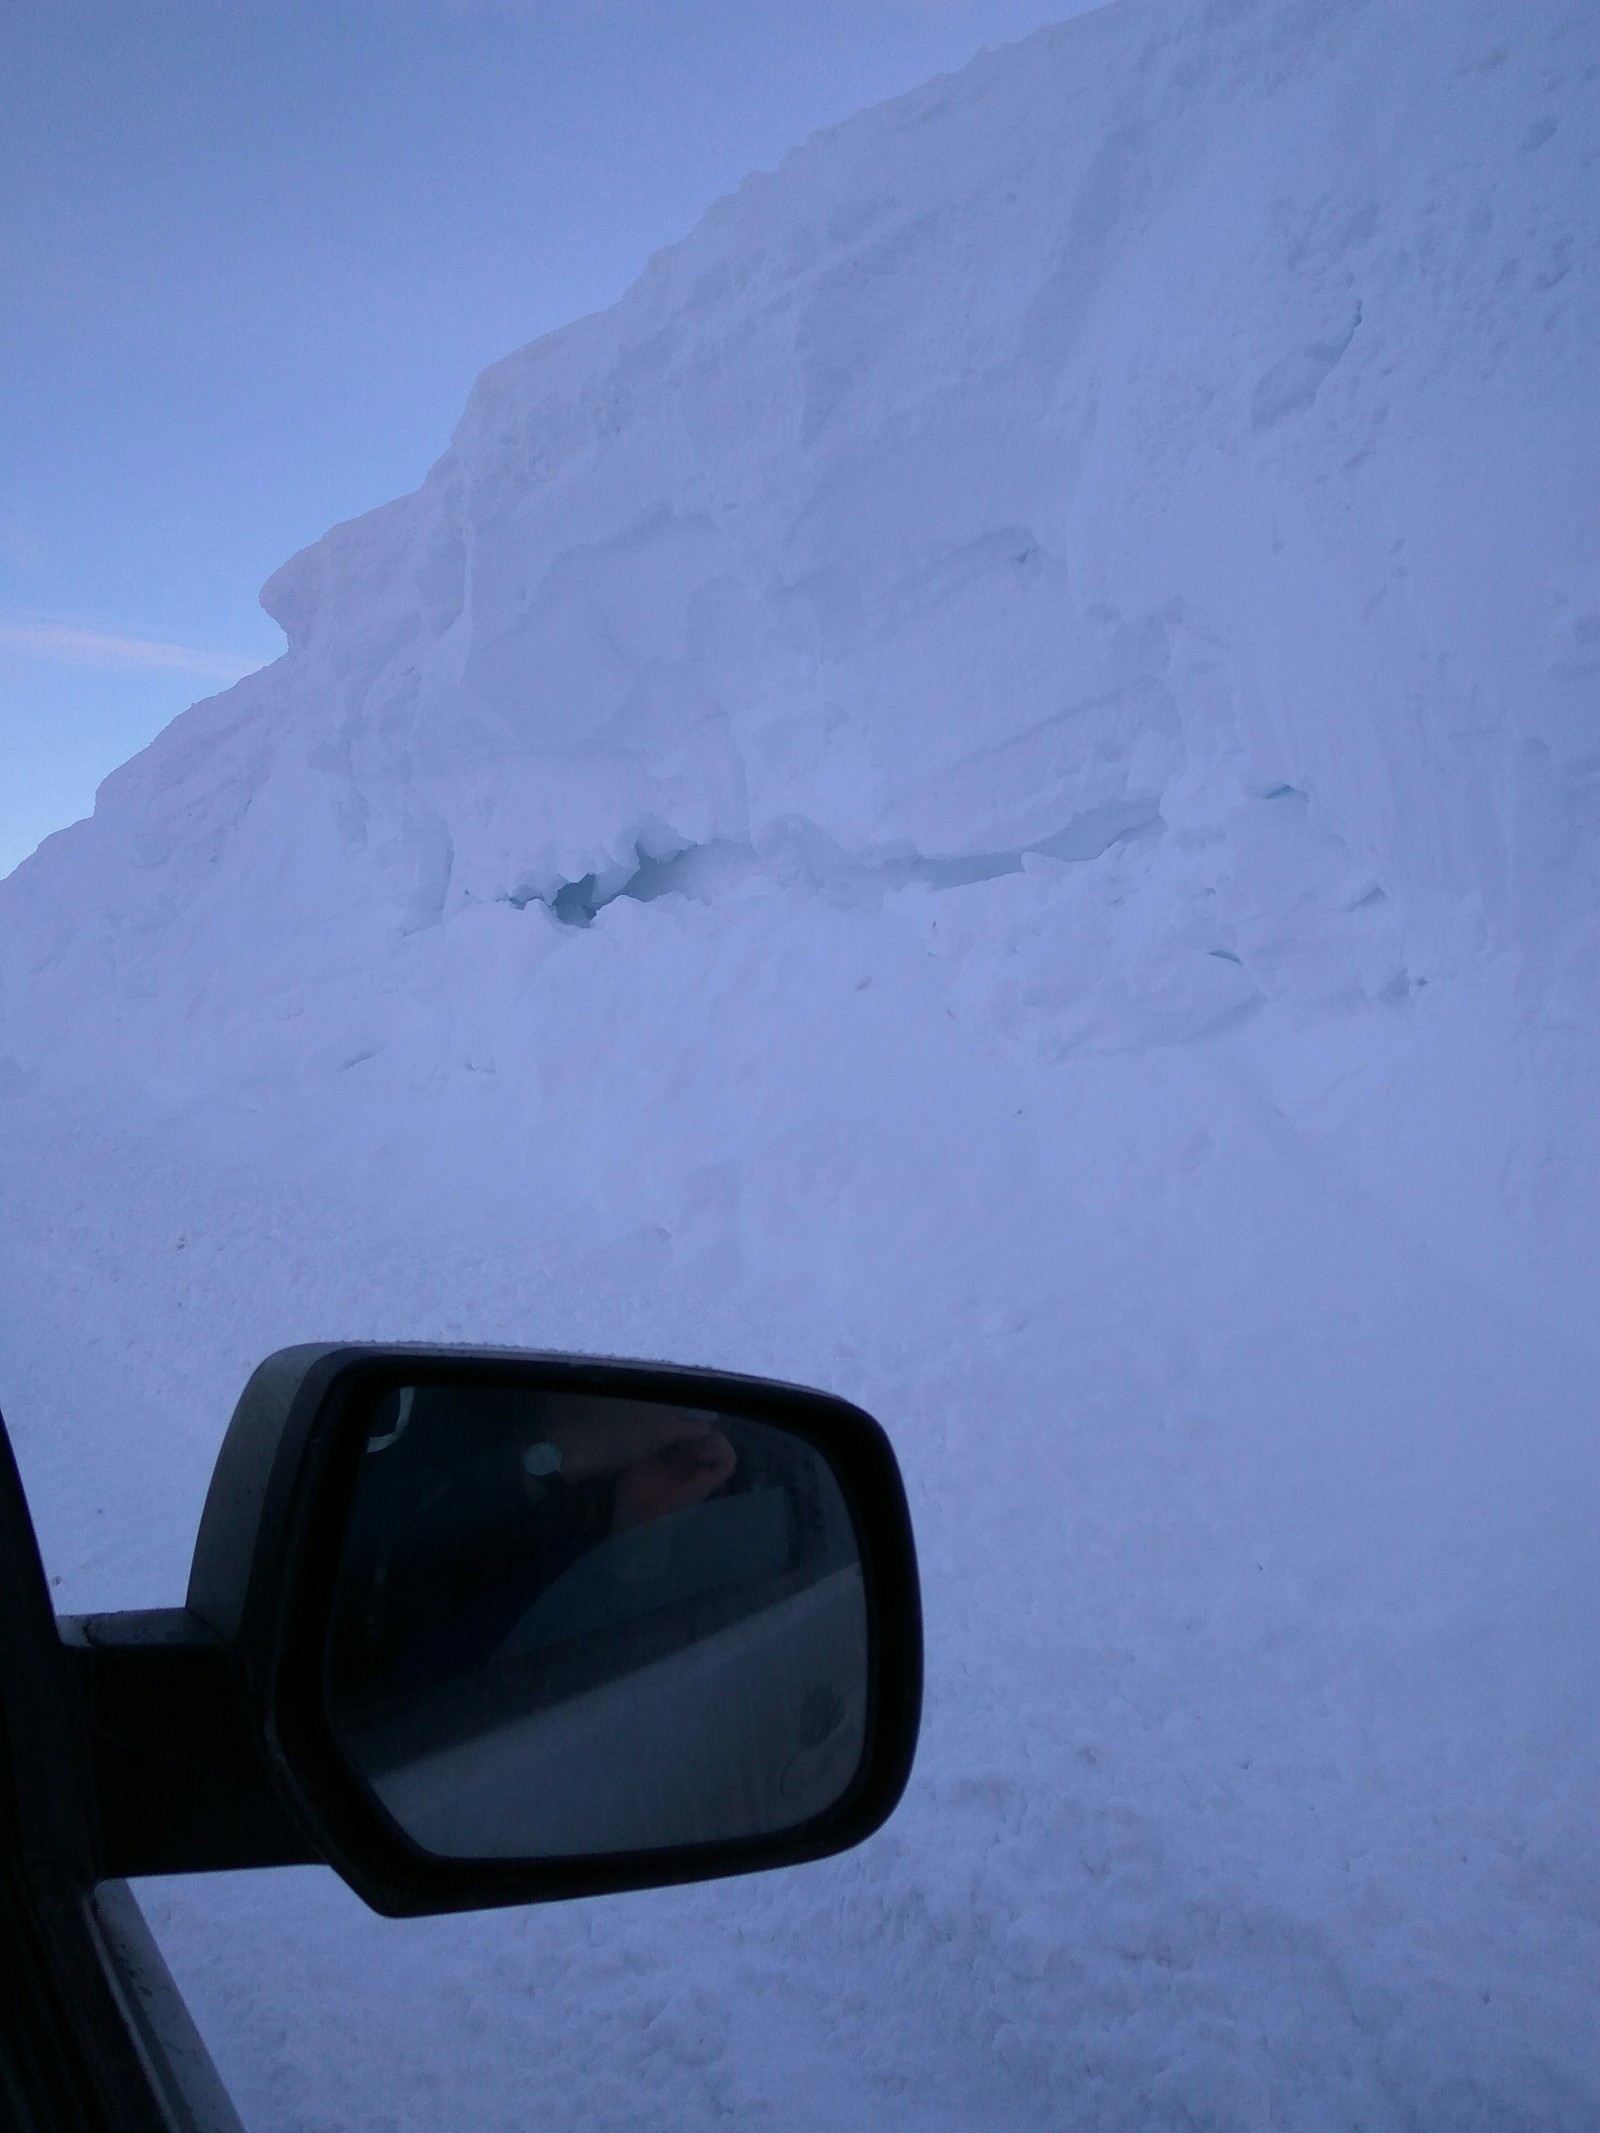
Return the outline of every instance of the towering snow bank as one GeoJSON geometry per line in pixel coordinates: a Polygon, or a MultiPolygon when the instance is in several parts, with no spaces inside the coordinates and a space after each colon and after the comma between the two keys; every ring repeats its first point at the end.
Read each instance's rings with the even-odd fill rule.
{"type": "Polygon", "coordinates": [[[493,900],[593,906],[649,864],[713,846],[816,876],[841,867],[955,881],[1037,849],[1083,860],[1119,838],[1148,837],[1153,929],[1140,982],[1198,1014],[1285,989],[1394,998],[1488,945],[1548,953],[1593,917],[1597,880],[1595,681],[1600,673],[1594,19],[1561,4],[1394,9],[1344,4],[1115,8],[1036,37],[821,136],[719,205],[615,307],[506,359],[479,381],[453,445],[418,493],[337,530],[279,570],[262,597],[291,640],[286,659],[186,717],[105,786],[95,818],[24,867],[4,892],[5,1046],[32,1063],[76,1026],[192,1057],[347,956],[493,900]],[[1195,957],[1238,957],[1223,985],[1195,957]]]}

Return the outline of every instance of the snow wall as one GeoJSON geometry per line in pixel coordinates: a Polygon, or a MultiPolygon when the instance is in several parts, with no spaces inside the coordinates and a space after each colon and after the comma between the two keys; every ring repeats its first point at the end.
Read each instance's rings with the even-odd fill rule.
{"type": "Polygon", "coordinates": [[[846,2126],[1591,2126],[1599,2114],[1593,1369],[1600,1270],[1600,181],[1600,19],[1589,4],[1138,3],[1052,29],[822,135],[718,205],[616,305],[495,365],[420,491],[328,534],[265,587],[287,656],[178,720],[0,888],[0,1127],[8,1137],[4,1397],[67,1606],[175,1599],[212,1450],[250,1362],[290,1338],[425,1335],[681,1354],[835,1384],[883,1413],[908,1465],[929,1579],[928,1745],[903,1816],[859,1858],[770,1882],[394,1936],[306,1876],[150,1895],[253,2126],[352,2123],[520,2125],[531,2053],[555,2124],[846,2126]],[[439,2011],[443,2002],[491,2008],[493,2048],[439,2011]]]}

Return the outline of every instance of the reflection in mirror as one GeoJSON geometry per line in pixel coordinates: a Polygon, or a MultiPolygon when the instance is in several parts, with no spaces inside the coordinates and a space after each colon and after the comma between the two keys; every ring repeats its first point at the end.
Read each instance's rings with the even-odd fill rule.
{"type": "Polygon", "coordinates": [[[762,1836],[798,1826],[839,1802],[857,1773],[865,1744],[869,1647],[862,1573],[850,1517],[827,1461],[801,1438],[769,1423],[660,1403],[469,1384],[411,1385],[386,1396],[373,1412],[346,1538],[327,1664],[329,1718],[343,1753],[411,1840],[440,1857],[508,1859],[618,1853],[762,1836]]]}

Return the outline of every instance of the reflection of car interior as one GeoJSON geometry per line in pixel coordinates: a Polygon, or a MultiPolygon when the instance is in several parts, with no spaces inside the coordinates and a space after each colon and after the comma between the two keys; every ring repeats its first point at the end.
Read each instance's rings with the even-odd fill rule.
{"type": "Polygon", "coordinates": [[[560,1420],[541,1402],[499,1418],[493,1441],[421,1394],[403,1429],[376,1429],[347,1547],[344,1608],[330,1651],[331,1716],[345,1751],[410,1836],[449,1855],[566,1854],[728,1838],[792,1826],[831,1805],[847,1787],[861,1756],[868,1658],[864,1593],[850,1514],[825,1463],[792,1435],[743,1419],[719,1421],[738,1457],[732,1478],[704,1501],[617,1533],[593,1484],[529,1502],[516,1475],[523,1444],[560,1420]],[[423,1592],[435,1625],[442,1588],[459,1595],[455,1632],[421,1646],[405,1634],[423,1592]],[[381,1552],[364,1548],[368,1526],[394,1541],[381,1552]]]}

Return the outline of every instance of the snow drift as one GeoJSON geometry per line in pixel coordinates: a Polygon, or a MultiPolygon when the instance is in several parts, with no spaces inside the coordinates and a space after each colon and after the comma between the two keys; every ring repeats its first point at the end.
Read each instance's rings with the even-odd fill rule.
{"type": "Polygon", "coordinates": [[[1596,1950],[1593,1300],[1600,1275],[1600,473],[1596,15],[1581,6],[1247,4],[1109,6],[832,130],[721,203],[620,302],[492,368],[420,491],[331,533],[267,584],[286,657],[180,719],[0,888],[0,1098],[10,1115],[6,1399],[73,1604],[171,1599],[234,1383],[278,1339],[373,1332],[650,1348],[834,1382],[885,1414],[910,1468],[930,1583],[932,1696],[921,1787],[874,1850],[790,1880],[393,1939],[308,1891],[153,1898],[262,2125],[322,2122],[350,2089],[415,2125],[517,2123],[532,2035],[553,2124],[1004,2125],[1582,2126],[1600,2106],[1587,1988],[1596,1950]],[[292,1957],[266,1976],[218,1951],[263,1915],[349,1951],[373,2062],[357,2079],[292,1957]],[[422,1997],[443,1948],[500,2028],[475,2057],[422,1997]]]}

